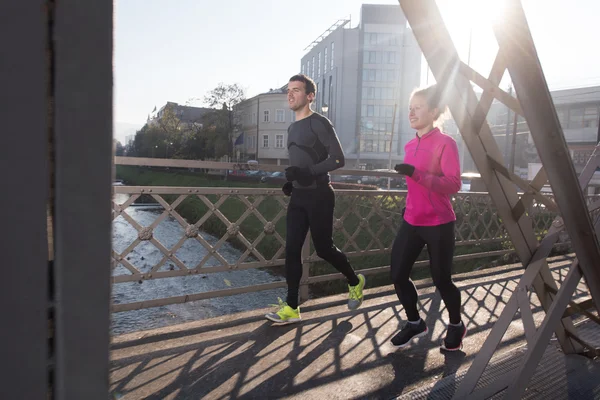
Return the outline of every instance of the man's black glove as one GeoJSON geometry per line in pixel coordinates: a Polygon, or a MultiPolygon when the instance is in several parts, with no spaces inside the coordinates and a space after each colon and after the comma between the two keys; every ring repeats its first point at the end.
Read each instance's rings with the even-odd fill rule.
{"type": "Polygon", "coordinates": [[[413,165],[402,163],[403,164],[399,164],[395,165],[394,169],[399,173],[410,177],[413,175],[415,168],[413,165]]]}
{"type": "Polygon", "coordinates": [[[315,178],[311,172],[309,168],[304,168],[293,166],[286,168],[285,173],[286,178],[289,182],[293,181],[297,181],[300,185],[304,186],[308,186],[312,184],[315,178]]]}
{"type": "Polygon", "coordinates": [[[282,189],[283,193],[287,196],[291,196],[293,188],[293,183],[291,182],[287,182],[283,185],[282,189]]]}

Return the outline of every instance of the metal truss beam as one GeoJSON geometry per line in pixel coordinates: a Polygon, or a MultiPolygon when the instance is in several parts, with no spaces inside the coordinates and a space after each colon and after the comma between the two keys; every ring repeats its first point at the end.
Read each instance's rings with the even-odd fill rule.
{"type": "Polygon", "coordinates": [[[444,89],[454,118],[503,221],[525,269],[524,273],[516,289],[457,391],[456,398],[470,397],[481,398],[506,389],[508,398],[518,398],[523,392],[554,330],[564,353],[581,352],[583,348],[577,337],[572,321],[565,317],[565,310],[581,277],[585,276],[596,306],[600,298],[600,272],[594,266],[600,265],[600,251],[592,222],[581,189],[586,187],[599,162],[596,151],[579,178],[579,184],[541,68],[526,21],[520,0],[511,0],[508,6],[510,10],[502,25],[493,27],[500,47],[490,75],[487,79],[461,62],[434,0],[398,0],[437,81],[444,89]],[[527,183],[505,168],[502,155],[491,133],[486,117],[494,99],[499,100],[516,113],[525,116],[544,166],[531,183],[527,183]],[[520,309],[529,348],[519,369],[480,391],[472,392],[511,322],[520,309]],[[573,240],[578,258],[574,262],[565,281],[559,289],[548,267],[546,259],[557,240],[559,232],[566,228],[573,240]],[[531,220],[526,212],[534,199],[566,218],[558,217],[542,242],[538,243],[534,233],[531,220]],[[547,315],[538,330],[533,322],[528,294],[534,289],[547,315]],[[506,67],[511,74],[519,101],[497,87],[506,67]],[[556,202],[542,195],[539,191],[549,179],[554,191],[556,202]],[[483,89],[482,97],[478,100],[471,85],[471,81],[483,89]],[[525,192],[520,200],[515,187],[520,186],[525,192]]]}
{"type": "Polygon", "coordinates": [[[500,46],[506,52],[509,70],[540,158],[544,166],[569,234],[573,241],[573,246],[580,261],[580,266],[589,280],[588,286],[598,308],[600,304],[600,268],[600,249],[591,219],[585,202],[562,130],[535,48],[533,41],[520,0],[510,0],[508,5],[506,18],[513,23],[495,24],[494,30],[500,46]]]}

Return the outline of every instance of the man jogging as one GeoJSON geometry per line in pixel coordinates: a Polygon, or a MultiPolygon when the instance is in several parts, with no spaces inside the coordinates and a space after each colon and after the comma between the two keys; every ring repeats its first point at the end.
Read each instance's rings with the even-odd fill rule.
{"type": "Polygon", "coordinates": [[[300,309],[298,305],[298,294],[302,272],[301,252],[309,227],[317,255],[332,265],[347,278],[349,289],[348,309],[355,310],[362,304],[365,278],[362,274],[356,275],[346,256],[333,243],[332,233],[335,196],[330,181],[329,172],[344,166],[344,154],[332,124],[327,118],[311,110],[310,106],[316,95],[315,81],[300,73],[290,78],[287,89],[289,108],[295,112],[296,120],[288,129],[288,137],[287,144],[290,164],[285,173],[287,181],[282,189],[285,194],[291,197],[287,210],[286,259],[285,263],[288,291],[286,303],[279,299],[278,311],[266,315],[266,318],[278,324],[287,324],[301,321],[300,309]]]}

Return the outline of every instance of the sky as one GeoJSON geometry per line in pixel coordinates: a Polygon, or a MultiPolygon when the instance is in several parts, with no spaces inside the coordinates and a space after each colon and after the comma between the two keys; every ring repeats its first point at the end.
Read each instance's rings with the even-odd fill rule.
{"type": "MultiPolygon", "coordinates": [[[[115,138],[123,142],[125,135],[132,134],[143,125],[155,106],[159,108],[168,101],[201,106],[204,95],[220,83],[237,83],[246,89],[247,97],[284,85],[289,77],[299,71],[304,49],[339,19],[351,19],[351,27],[357,27],[361,4],[398,4],[398,0],[306,0],[302,1],[276,0],[115,0],[114,39],[114,106],[115,138]]],[[[600,13],[600,0],[523,0],[524,7],[546,78],[551,89],[600,85],[600,54],[597,50],[597,17],[600,13]]],[[[493,4],[499,0],[436,0],[463,61],[468,61],[469,33],[473,31],[469,64],[486,76],[498,48],[485,15],[487,10],[495,10],[493,4]],[[474,16],[484,10],[483,19],[474,16]]],[[[424,69],[422,83],[432,83],[427,77],[424,69]]]]}

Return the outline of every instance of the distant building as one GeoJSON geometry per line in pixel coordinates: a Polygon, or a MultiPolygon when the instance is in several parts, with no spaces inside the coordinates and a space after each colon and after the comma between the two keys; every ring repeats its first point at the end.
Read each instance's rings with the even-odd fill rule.
{"type": "Polygon", "coordinates": [[[396,5],[362,5],[360,21],[356,28],[348,28],[349,20],[339,20],[308,47],[308,51],[301,60],[300,71],[314,79],[317,85],[317,96],[313,109],[324,114],[333,122],[344,150],[349,168],[387,168],[391,150],[393,163],[402,159],[404,145],[415,136],[408,122],[408,104],[410,93],[420,85],[421,51],[410,29],[400,7],[396,5]],[[325,104],[329,110],[323,112],[325,104]],[[394,122],[394,105],[396,113],[394,122]]]}
{"type": "Polygon", "coordinates": [[[203,117],[214,110],[213,108],[209,108],[186,106],[180,105],[174,102],[168,102],[159,109],[154,118],[152,118],[148,123],[158,123],[164,116],[167,109],[171,109],[177,117],[183,124],[192,125],[197,125],[201,126],[203,117]]]}
{"type": "MultiPolygon", "coordinates": [[[[593,151],[598,141],[599,131],[598,124],[600,116],[600,86],[594,86],[551,91],[551,96],[554,103],[559,120],[577,172],[580,172],[587,162],[593,151]]],[[[487,120],[491,124],[494,136],[506,160],[510,160],[513,155],[514,112],[510,111],[500,102],[494,102],[487,120]]],[[[516,126],[515,144],[514,148],[515,172],[526,178],[530,163],[536,164],[540,162],[538,155],[527,125],[523,118],[519,116],[516,126]]]]}
{"type": "Polygon", "coordinates": [[[288,165],[287,140],[287,130],[289,126],[295,119],[295,113],[289,109],[287,98],[287,83],[284,87],[263,93],[241,102],[234,107],[234,113],[239,130],[234,135],[235,144],[234,149],[240,159],[254,159],[265,164],[288,165]]]}

